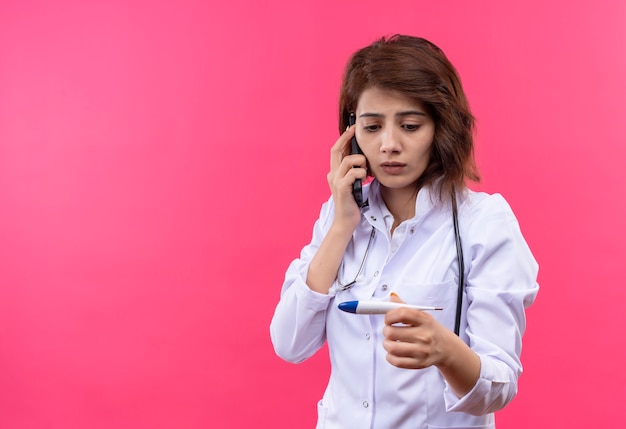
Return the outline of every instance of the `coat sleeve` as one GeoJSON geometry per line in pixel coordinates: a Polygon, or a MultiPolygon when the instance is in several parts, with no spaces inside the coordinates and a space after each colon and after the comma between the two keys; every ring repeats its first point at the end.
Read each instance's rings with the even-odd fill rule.
{"type": "Polygon", "coordinates": [[[270,337],[277,355],[289,362],[300,363],[313,355],[324,343],[326,339],[325,327],[326,321],[326,311],[332,298],[332,294],[321,294],[310,289],[306,283],[308,268],[311,261],[330,226],[334,212],[332,198],[322,206],[319,219],[315,223],[311,242],[302,249],[300,256],[289,265],[281,291],[281,295],[270,325],[270,337]]]}
{"type": "Polygon", "coordinates": [[[470,205],[466,231],[461,231],[463,246],[470,257],[466,260],[467,278],[465,299],[467,299],[465,336],[470,346],[480,356],[481,366],[479,379],[473,389],[460,399],[447,387],[444,393],[447,411],[460,411],[475,415],[481,415],[497,411],[507,405],[517,393],[517,383],[522,370],[520,358],[522,346],[522,337],[526,326],[525,309],[532,304],[538,291],[537,277],[538,265],[521,233],[519,225],[508,203],[500,195],[496,194],[470,205]]]}

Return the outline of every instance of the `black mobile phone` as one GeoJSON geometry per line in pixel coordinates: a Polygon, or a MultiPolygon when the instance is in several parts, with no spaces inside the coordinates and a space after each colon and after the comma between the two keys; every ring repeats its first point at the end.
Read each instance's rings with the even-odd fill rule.
{"type": "MultiPolygon", "coordinates": [[[[363,200],[362,183],[361,179],[357,179],[353,184],[352,188],[352,192],[356,202],[359,207],[364,207],[365,203],[363,200]]],[[[351,140],[351,154],[363,154],[357,142],[356,136],[353,136],[351,140]]],[[[348,120],[349,126],[354,126],[356,119],[355,112],[350,112],[348,120]]]]}

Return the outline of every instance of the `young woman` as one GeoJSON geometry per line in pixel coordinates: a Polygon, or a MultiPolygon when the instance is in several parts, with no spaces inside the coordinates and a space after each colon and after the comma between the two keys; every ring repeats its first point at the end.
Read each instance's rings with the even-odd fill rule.
{"type": "Polygon", "coordinates": [[[502,196],[475,192],[467,188],[466,181],[479,179],[473,153],[473,118],[456,71],[440,49],[425,39],[399,35],[377,42],[356,52],[348,63],[342,84],[339,109],[340,131],[344,131],[331,150],[331,168],[327,176],[332,196],[323,206],[311,240],[289,267],[270,329],[275,350],[284,360],[297,363],[309,358],[327,341],[331,360],[331,378],[318,407],[318,428],[495,428],[493,413],[508,404],[517,392],[522,337],[525,327],[525,310],[537,296],[537,265],[521,233],[516,218],[502,196]],[[421,310],[401,306],[383,314],[353,314],[339,309],[340,304],[354,301],[395,302],[443,309],[421,310]],[[353,182],[372,176],[374,181],[363,186],[364,207],[359,207],[353,194],[353,182]],[[351,154],[351,140],[355,136],[363,154],[351,154]],[[351,113],[356,117],[356,125],[347,127],[351,113]]]}

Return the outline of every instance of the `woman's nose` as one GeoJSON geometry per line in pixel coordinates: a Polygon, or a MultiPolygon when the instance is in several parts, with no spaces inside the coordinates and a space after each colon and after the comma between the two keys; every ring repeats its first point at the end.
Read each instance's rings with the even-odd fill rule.
{"type": "Polygon", "coordinates": [[[381,133],[381,146],[380,148],[381,152],[393,152],[399,150],[399,144],[398,137],[396,133],[392,128],[388,128],[381,133]]]}

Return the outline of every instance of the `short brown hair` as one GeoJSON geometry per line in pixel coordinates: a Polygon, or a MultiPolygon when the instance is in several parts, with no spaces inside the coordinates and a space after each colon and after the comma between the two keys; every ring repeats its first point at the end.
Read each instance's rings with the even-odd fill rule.
{"type": "Polygon", "coordinates": [[[348,123],[348,114],[356,110],[358,101],[364,90],[374,87],[397,91],[423,104],[435,121],[435,133],[429,165],[416,184],[420,188],[425,185],[432,184],[440,178],[438,193],[440,198],[456,189],[461,190],[465,188],[465,179],[477,182],[481,179],[474,158],[474,149],[473,138],[475,123],[457,71],[447,58],[442,50],[432,43],[422,38],[403,35],[395,35],[388,38],[384,37],[353,54],[346,67],[341,88],[339,104],[339,130],[343,133],[348,123]]]}

